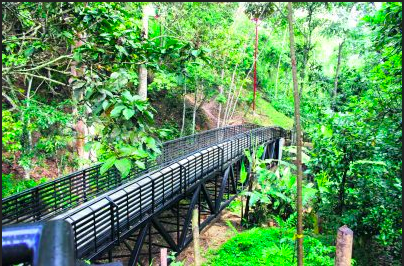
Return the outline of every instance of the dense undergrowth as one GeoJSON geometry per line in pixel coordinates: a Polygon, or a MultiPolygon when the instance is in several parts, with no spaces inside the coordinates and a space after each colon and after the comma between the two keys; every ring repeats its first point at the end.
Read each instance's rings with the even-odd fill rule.
{"type": "MultiPolygon", "coordinates": [[[[207,256],[207,261],[205,265],[220,266],[228,265],[229,266],[236,266],[243,265],[247,266],[264,265],[296,265],[295,248],[295,240],[293,240],[295,229],[291,223],[289,227],[254,228],[238,234],[229,240],[217,250],[210,251],[207,256]]],[[[305,265],[318,266],[330,266],[334,265],[334,260],[332,257],[335,253],[335,247],[325,245],[320,241],[314,237],[307,235],[304,238],[304,259],[305,265]]]]}

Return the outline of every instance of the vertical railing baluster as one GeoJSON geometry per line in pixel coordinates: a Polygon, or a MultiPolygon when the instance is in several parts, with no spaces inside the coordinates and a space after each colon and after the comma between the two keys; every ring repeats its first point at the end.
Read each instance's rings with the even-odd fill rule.
{"type": "Polygon", "coordinates": [[[154,183],[154,179],[152,179],[152,213],[154,213],[155,203],[155,196],[154,191],[155,193],[154,183]]]}
{"type": "Polygon", "coordinates": [[[86,186],[85,177],[86,173],[86,169],[85,168],[82,172],[82,179],[83,187],[82,185],[83,189],[83,197],[85,203],[87,201],[86,186]]]}

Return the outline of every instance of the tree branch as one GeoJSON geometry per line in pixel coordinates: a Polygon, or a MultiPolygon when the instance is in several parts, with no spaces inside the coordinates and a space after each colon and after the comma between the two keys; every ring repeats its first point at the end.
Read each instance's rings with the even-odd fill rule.
{"type": "MultiPolygon", "coordinates": [[[[45,63],[43,63],[35,67],[29,69],[17,70],[20,72],[27,72],[37,70],[43,68],[56,62],[63,59],[68,58],[72,58],[73,55],[71,54],[69,55],[63,55],[59,57],[45,63]]],[[[4,74],[8,74],[12,69],[25,67],[26,66],[22,66],[18,67],[15,67],[3,68],[2,76],[4,74]]]]}
{"type": "Polygon", "coordinates": [[[51,82],[61,85],[66,86],[67,84],[51,79],[46,77],[37,75],[30,73],[19,72],[15,72],[16,74],[27,75],[29,76],[38,78],[46,80],[50,82],[51,82]]]}
{"type": "Polygon", "coordinates": [[[9,96],[2,90],[2,96],[7,99],[8,102],[12,105],[12,109],[10,110],[17,109],[18,109],[18,106],[13,99],[9,96]]]}

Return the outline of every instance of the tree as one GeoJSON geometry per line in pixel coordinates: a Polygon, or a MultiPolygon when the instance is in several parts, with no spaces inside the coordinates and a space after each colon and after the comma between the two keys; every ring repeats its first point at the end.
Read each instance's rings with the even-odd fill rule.
{"type": "MultiPolygon", "coordinates": [[[[147,98],[147,69],[145,65],[145,63],[143,63],[139,65],[139,81],[138,94],[140,95],[141,99],[146,100],[147,98]]],[[[142,25],[142,37],[143,41],[148,39],[149,25],[148,20],[149,22],[149,16],[153,14],[154,12],[153,6],[150,4],[148,4],[143,6],[142,25]]]]}
{"type": "Polygon", "coordinates": [[[298,245],[297,250],[298,264],[299,266],[303,265],[303,232],[302,191],[302,138],[300,120],[300,99],[299,95],[296,65],[295,47],[294,38],[293,18],[293,14],[292,3],[288,1],[288,17],[289,27],[290,47],[290,51],[292,68],[294,95],[295,119],[296,124],[297,138],[297,151],[296,155],[297,177],[296,181],[297,183],[297,211],[298,215],[297,228],[297,232],[296,236],[298,245]]]}

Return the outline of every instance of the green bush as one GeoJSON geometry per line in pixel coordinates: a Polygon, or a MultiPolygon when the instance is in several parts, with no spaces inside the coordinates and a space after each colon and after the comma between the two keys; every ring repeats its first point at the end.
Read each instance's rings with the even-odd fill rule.
{"type": "MultiPolygon", "coordinates": [[[[272,228],[254,228],[239,234],[235,236],[222,245],[218,250],[208,253],[206,265],[216,265],[237,266],[242,265],[246,266],[269,265],[296,265],[295,246],[295,241],[293,240],[294,228],[270,227],[272,228]]],[[[323,245],[319,240],[311,236],[305,235],[304,240],[304,259],[305,265],[321,266],[322,265],[334,265],[334,260],[330,255],[335,254],[335,247],[323,245]]]]}
{"type": "Polygon", "coordinates": [[[45,178],[41,178],[40,180],[36,181],[32,179],[26,180],[20,180],[14,179],[13,175],[11,174],[6,174],[2,173],[2,198],[4,198],[23,191],[30,188],[34,187],[47,181],[47,179],[45,178]]]}

